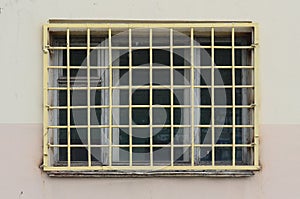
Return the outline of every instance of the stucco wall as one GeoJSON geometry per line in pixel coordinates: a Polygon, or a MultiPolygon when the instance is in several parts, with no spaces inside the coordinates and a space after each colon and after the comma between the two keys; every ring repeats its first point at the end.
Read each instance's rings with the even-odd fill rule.
{"type": "Polygon", "coordinates": [[[0,0],[0,59],[1,75],[0,82],[2,93],[0,100],[0,134],[1,146],[0,155],[1,159],[0,198],[8,199],[13,198],[31,199],[72,198],[176,198],[192,197],[197,198],[287,198],[297,198],[300,193],[298,186],[300,182],[300,175],[298,169],[300,164],[299,155],[300,106],[299,79],[300,68],[297,62],[299,58],[300,34],[300,27],[298,23],[300,16],[298,11],[300,4],[295,0],[278,1],[256,0],[249,1],[233,0],[212,0],[208,1],[200,0],[173,1],[161,0],[150,0],[146,1],[136,0],[123,1],[117,0],[104,1],[40,0],[0,0]],[[95,178],[70,179],[50,178],[38,168],[42,160],[42,29],[42,25],[51,18],[88,19],[121,19],[202,20],[250,20],[260,23],[260,57],[259,74],[261,95],[260,104],[261,161],[262,169],[252,177],[236,179],[226,178],[219,179],[213,178],[155,178],[133,179],[107,179],[95,178]]]}

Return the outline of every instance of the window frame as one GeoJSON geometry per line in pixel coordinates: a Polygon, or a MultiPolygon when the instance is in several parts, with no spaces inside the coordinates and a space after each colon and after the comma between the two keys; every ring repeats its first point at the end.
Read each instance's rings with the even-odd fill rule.
{"type": "MultiPolygon", "coordinates": [[[[137,171],[143,171],[141,175],[145,175],[145,172],[149,174],[150,170],[155,175],[159,174],[160,175],[174,175],[178,174],[185,175],[197,174],[206,175],[208,170],[209,175],[221,175],[225,176],[230,175],[249,175],[248,171],[252,172],[260,169],[259,160],[259,155],[258,108],[257,102],[259,93],[258,88],[258,26],[256,23],[248,22],[216,22],[212,23],[202,22],[193,22],[189,23],[177,22],[158,22],[153,23],[145,22],[123,23],[94,23],[78,23],[77,21],[69,22],[63,22],[55,21],[55,23],[51,22],[43,26],[43,50],[44,54],[43,58],[44,68],[44,99],[43,122],[44,141],[43,154],[44,161],[43,166],[44,171],[50,172],[53,176],[56,172],[65,173],[62,175],[69,175],[68,172],[77,172],[88,174],[85,172],[93,172],[97,171],[97,175],[101,174],[105,175],[109,173],[113,175],[116,174],[121,174],[118,172],[130,171],[131,175],[137,171]],[[213,38],[213,33],[215,28],[225,28],[223,27],[230,28],[233,30],[237,27],[242,27],[253,28],[254,40],[252,45],[253,51],[254,89],[254,102],[253,106],[254,112],[254,133],[253,137],[254,141],[252,144],[254,148],[254,164],[245,166],[239,165],[214,166],[210,165],[200,165],[195,166],[193,162],[191,166],[167,166],[163,167],[149,166],[145,167],[141,166],[111,166],[94,166],[90,165],[86,166],[71,166],[69,162],[67,166],[58,167],[49,165],[49,160],[48,115],[48,77],[49,53],[51,50],[49,43],[49,28],[67,28],[67,35],[69,35],[69,30],[73,28],[86,28],[89,34],[90,29],[95,28],[105,28],[109,30],[109,39],[111,39],[111,30],[114,28],[125,28],[129,29],[134,28],[190,28],[191,30],[195,28],[210,28],[212,31],[212,40],[213,38]]],[[[234,43],[234,34],[232,34],[232,50],[236,50],[234,43]]],[[[71,81],[71,79],[68,75],[67,81],[71,81]]],[[[190,48],[194,50],[192,43],[190,48]]],[[[66,50],[70,50],[69,44],[66,50]]],[[[233,51],[232,59],[235,59],[233,51]]],[[[211,48],[214,48],[213,41],[211,48]]],[[[71,64],[67,64],[68,69],[71,64]]],[[[193,157],[194,149],[191,155],[193,157]]],[[[111,47],[109,47],[109,51],[111,51],[111,47]]],[[[87,50],[87,58],[89,54],[87,50]]],[[[89,73],[87,77],[91,77],[89,73]]],[[[109,70],[112,70],[111,65],[109,70]]],[[[89,49],[91,47],[87,44],[89,49]]],[[[191,69],[194,70],[193,65],[191,69]]],[[[234,148],[235,143],[233,143],[234,148]]]]}

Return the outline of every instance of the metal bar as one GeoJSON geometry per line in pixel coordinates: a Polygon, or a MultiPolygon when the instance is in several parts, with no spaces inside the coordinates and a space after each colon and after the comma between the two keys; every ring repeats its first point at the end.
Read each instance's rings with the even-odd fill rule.
{"type": "Polygon", "coordinates": [[[129,165],[132,166],[133,161],[132,138],[132,30],[130,27],[129,32],[129,146],[130,144],[129,153],[129,165]]]}
{"type": "Polygon", "coordinates": [[[254,164],[257,168],[259,165],[259,134],[258,130],[259,124],[259,112],[258,112],[260,107],[258,101],[260,100],[259,97],[259,80],[258,75],[259,77],[258,59],[258,46],[259,42],[258,25],[255,25],[254,28],[254,46],[256,46],[254,49],[254,76],[255,80],[254,85],[255,83],[254,92],[254,99],[256,107],[255,105],[254,108],[254,120],[255,124],[254,131],[254,164]]]}
{"type": "Polygon", "coordinates": [[[48,43],[48,30],[47,26],[43,26],[43,73],[43,145],[43,165],[45,169],[47,167],[51,165],[49,165],[49,161],[48,142],[48,107],[48,88],[47,90],[48,82],[48,68],[47,70],[49,59],[48,61],[49,54],[49,50],[47,49],[48,43]]]}
{"type": "Polygon", "coordinates": [[[236,130],[235,124],[236,122],[236,110],[235,101],[236,97],[235,92],[235,30],[233,26],[232,29],[232,35],[231,33],[232,39],[231,37],[232,41],[232,67],[232,104],[233,107],[232,112],[232,132],[232,145],[233,143],[232,150],[232,165],[235,166],[236,152],[235,144],[236,130]]]}
{"type": "MultiPolygon", "coordinates": [[[[132,166],[95,166],[91,167],[81,166],[74,166],[72,167],[72,171],[89,171],[93,170],[100,171],[109,171],[125,170],[148,171],[150,170],[163,171],[167,170],[172,171],[178,171],[176,170],[183,171],[194,170],[198,171],[207,170],[214,170],[218,171],[231,170],[239,171],[240,170],[244,170],[255,171],[260,169],[260,167],[258,166],[213,166],[215,167],[209,166],[187,166],[182,166],[132,166]]],[[[47,171],[67,171],[70,169],[67,167],[48,167],[43,170],[47,171]]]]}
{"type": "Polygon", "coordinates": [[[174,164],[174,106],[173,108],[174,102],[174,96],[173,98],[174,92],[174,88],[173,83],[174,85],[173,63],[173,29],[171,28],[169,32],[170,36],[170,81],[171,91],[170,98],[171,116],[171,166],[175,165],[174,164]]]}
{"type": "Polygon", "coordinates": [[[150,61],[149,68],[150,70],[149,75],[150,75],[149,79],[150,83],[149,94],[149,102],[150,108],[149,108],[150,126],[150,133],[149,131],[150,137],[150,166],[153,166],[153,131],[153,110],[152,105],[153,91],[152,84],[153,78],[152,74],[153,70],[153,53],[152,47],[153,35],[153,31],[150,27],[149,32],[150,30],[149,35],[150,55],[150,61]]]}
{"type": "MultiPolygon", "coordinates": [[[[192,67],[191,68],[191,97],[191,119],[191,145],[192,143],[191,150],[191,166],[194,166],[195,162],[195,148],[194,144],[195,140],[195,132],[194,128],[195,124],[194,125],[195,121],[194,115],[195,113],[195,92],[195,86],[194,88],[195,83],[194,58],[194,29],[192,28],[190,29],[191,33],[191,37],[190,41],[191,45],[191,60],[190,62],[192,67]]],[[[198,153],[197,155],[199,155],[198,153]]]]}
{"type": "Polygon", "coordinates": [[[211,88],[212,86],[211,93],[211,105],[212,103],[211,111],[211,122],[212,130],[211,128],[212,134],[212,166],[215,166],[215,145],[214,147],[215,141],[215,129],[214,119],[215,115],[214,113],[215,109],[214,100],[214,87],[215,89],[214,82],[214,68],[215,70],[214,63],[214,27],[212,27],[211,30],[211,65],[211,88]]]}
{"type": "Polygon", "coordinates": [[[109,34],[109,69],[109,166],[113,165],[112,164],[112,129],[112,94],[112,85],[113,87],[112,80],[113,75],[112,72],[112,47],[111,49],[112,43],[112,36],[111,29],[110,27],[108,32],[109,34]]]}
{"type": "Polygon", "coordinates": [[[91,121],[90,112],[91,107],[90,100],[91,102],[90,97],[91,93],[90,92],[90,77],[91,79],[90,70],[90,30],[88,27],[87,32],[87,59],[86,57],[87,63],[87,81],[88,85],[87,94],[87,112],[88,132],[87,131],[88,137],[88,165],[90,168],[91,164],[91,135],[90,128],[91,124],[90,119],[91,121]]]}
{"type": "Polygon", "coordinates": [[[229,27],[229,28],[233,26],[244,27],[255,27],[256,24],[251,22],[247,23],[237,23],[239,22],[231,23],[208,23],[204,22],[194,23],[163,23],[165,22],[159,23],[132,23],[128,24],[120,22],[119,23],[115,22],[117,23],[51,23],[47,24],[47,27],[52,28],[63,28],[67,27],[72,28],[193,28],[199,28],[203,27],[207,28],[222,27],[229,27]]]}
{"type": "Polygon", "coordinates": [[[67,136],[68,150],[67,148],[68,155],[67,153],[68,158],[67,159],[68,163],[68,167],[71,167],[71,150],[70,146],[71,142],[71,131],[70,127],[71,123],[71,112],[70,108],[71,104],[70,87],[70,50],[70,30],[68,27],[67,32],[67,136]]]}

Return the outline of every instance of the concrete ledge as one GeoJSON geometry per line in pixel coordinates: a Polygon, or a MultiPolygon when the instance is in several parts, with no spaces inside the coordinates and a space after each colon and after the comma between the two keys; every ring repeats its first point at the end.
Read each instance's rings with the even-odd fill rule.
{"type": "Polygon", "coordinates": [[[254,175],[254,171],[228,171],[224,170],[224,171],[220,170],[216,171],[212,170],[206,170],[202,171],[148,171],[150,172],[144,171],[50,171],[46,173],[51,177],[72,177],[101,178],[131,178],[152,177],[225,177],[230,178],[249,177],[254,175]]]}

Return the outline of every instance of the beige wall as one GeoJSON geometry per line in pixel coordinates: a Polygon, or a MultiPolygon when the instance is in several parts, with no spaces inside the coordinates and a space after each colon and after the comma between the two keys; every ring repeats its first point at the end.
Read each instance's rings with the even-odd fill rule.
{"type": "Polygon", "coordinates": [[[300,162],[299,156],[300,146],[299,140],[300,120],[299,65],[300,26],[298,24],[300,17],[298,10],[300,5],[297,0],[276,1],[258,0],[247,1],[237,0],[188,0],[182,1],[150,0],[146,1],[136,0],[123,1],[119,0],[101,1],[92,0],[80,1],[64,0],[0,0],[0,59],[1,75],[0,82],[2,93],[0,100],[0,134],[1,146],[0,155],[1,159],[0,198],[44,199],[59,198],[150,198],[185,198],[189,196],[196,198],[279,198],[298,198],[300,194],[300,176],[298,169],[300,162]],[[220,179],[210,178],[157,178],[135,179],[69,179],[50,178],[38,168],[42,158],[42,56],[41,27],[50,18],[91,19],[132,19],[217,20],[250,20],[260,23],[260,69],[261,109],[260,125],[261,133],[261,158],[262,170],[252,177],[237,179],[224,178],[220,179]]]}

